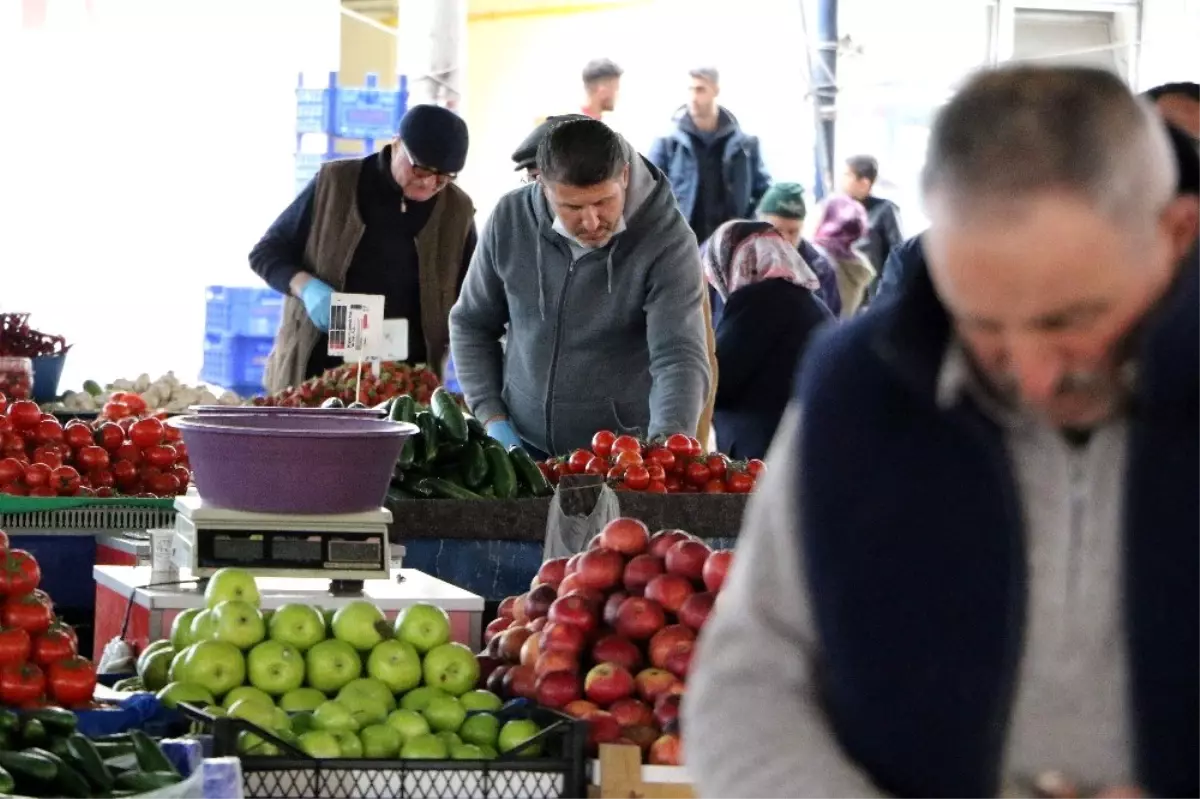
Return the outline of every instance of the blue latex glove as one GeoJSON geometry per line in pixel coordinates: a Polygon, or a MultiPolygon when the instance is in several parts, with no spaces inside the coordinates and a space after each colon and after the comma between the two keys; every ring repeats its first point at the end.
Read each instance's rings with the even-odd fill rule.
{"type": "Polygon", "coordinates": [[[301,289],[300,296],[310,320],[323,332],[327,332],[330,325],[330,306],[333,289],[325,283],[313,277],[301,289]]]}
{"type": "Polygon", "coordinates": [[[514,428],[508,420],[501,419],[490,422],[486,426],[486,430],[489,436],[502,444],[507,449],[512,446],[523,446],[523,443],[514,428]]]}

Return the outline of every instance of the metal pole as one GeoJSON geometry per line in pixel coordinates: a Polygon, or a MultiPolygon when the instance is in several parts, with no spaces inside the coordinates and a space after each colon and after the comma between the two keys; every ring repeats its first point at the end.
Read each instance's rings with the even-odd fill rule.
{"type": "Polygon", "coordinates": [[[816,68],[813,77],[814,104],[817,120],[817,142],[816,147],[817,177],[814,194],[819,202],[831,188],[836,144],[835,132],[837,82],[838,0],[816,0],[816,68]]]}

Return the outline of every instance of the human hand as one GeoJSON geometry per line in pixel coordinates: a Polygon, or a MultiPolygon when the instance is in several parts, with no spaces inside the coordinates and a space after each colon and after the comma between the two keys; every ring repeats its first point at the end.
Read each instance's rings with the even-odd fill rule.
{"type": "Polygon", "coordinates": [[[311,321],[323,332],[327,332],[330,324],[330,306],[333,289],[327,284],[313,277],[306,282],[300,292],[300,298],[311,321]]]}
{"type": "Polygon", "coordinates": [[[510,422],[506,419],[497,419],[487,423],[485,426],[488,435],[502,444],[507,449],[512,446],[523,446],[523,443],[510,422]]]}

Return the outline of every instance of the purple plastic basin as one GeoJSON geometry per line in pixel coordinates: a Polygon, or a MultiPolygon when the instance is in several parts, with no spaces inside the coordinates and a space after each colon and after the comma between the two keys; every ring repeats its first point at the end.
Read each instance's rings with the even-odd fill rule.
{"type": "Polygon", "coordinates": [[[277,416],[325,416],[382,419],[387,416],[387,409],[363,408],[320,408],[298,407],[197,405],[188,408],[189,413],[203,416],[255,414],[277,416]]]}
{"type": "Polygon", "coordinates": [[[353,416],[248,414],[211,414],[174,417],[166,422],[178,428],[186,445],[198,490],[205,501],[226,509],[265,513],[312,514],[354,513],[377,509],[383,504],[396,460],[405,439],[419,430],[415,425],[353,416]]]}

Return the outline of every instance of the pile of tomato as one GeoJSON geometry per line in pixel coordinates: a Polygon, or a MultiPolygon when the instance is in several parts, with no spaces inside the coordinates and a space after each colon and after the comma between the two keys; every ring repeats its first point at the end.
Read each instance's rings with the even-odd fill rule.
{"type": "Polygon", "coordinates": [[[52,599],[38,588],[41,577],[40,568],[35,558],[26,550],[10,549],[7,535],[0,530],[0,705],[30,709],[48,701],[70,708],[88,705],[92,700],[96,684],[96,670],[91,661],[78,654],[78,637],[73,629],[54,616],[52,599]]]}
{"type": "Polygon", "coordinates": [[[21,496],[50,497],[60,496],[111,497],[119,495],[165,498],[185,493],[191,480],[187,449],[177,429],[163,424],[165,414],[147,416],[147,407],[138,394],[117,394],[105,405],[105,414],[91,424],[76,419],[64,425],[51,414],[43,413],[35,402],[23,400],[10,402],[0,393],[0,493],[21,496]]]}
{"type": "Polygon", "coordinates": [[[442,384],[436,373],[423,367],[390,361],[379,364],[377,370],[373,370],[366,363],[348,363],[325,371],[322,375],[311,378],[300,384],[267,396],[254,398],[252,402],[255,406],[284,407],[317,407],[327,400],[336,399],[348,406],[356,402],[371,407],[400,395],[410,394],[419,404],[429,404],[432,392],[442,384]]]}
{"type": "Polygon", "coordinates": [[[550,482],[556,486],[562,476],[580,474],[604,476],[615,488],[654,493],[750,493],[766,465],[760,460],[734,461],[722,453],[705,454],[699,440],[683,434],[672,435],[660,441],[645,442],[631,435],[618,435],[604,429],[596,433],[592,440],[590,449],[579,449],[564,457],[550,459],[538,465],[550,482]]]}

